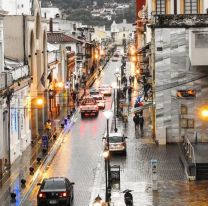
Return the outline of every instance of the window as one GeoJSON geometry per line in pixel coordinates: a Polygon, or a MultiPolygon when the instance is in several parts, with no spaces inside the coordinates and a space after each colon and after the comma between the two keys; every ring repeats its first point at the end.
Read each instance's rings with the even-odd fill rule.
{"type": "Polygon", "coordinates": [[[198,0],[184,0],[184,13],[187,14],[197,14],[198,12],[198,8],[197,10],[198,6],[198,0]]]}
{"type": "Polygon", "coordinates": [[[165,14],[166,12],[166,4],[165,0],[157,0],[156,7],[156,13],[160,15],[161,14],[165,14]]]}
{"type": "Polygon", "coordinates": [[[201,34],[195,34],[195,48],[208,48],[208,34],[204,33],[204,34],[199,33],[201,34]]]}
{"type": "Polygon", "coordinates": [[[177,12],[177,0],[174,0],[174,13],[176,16],[177,12]]]}

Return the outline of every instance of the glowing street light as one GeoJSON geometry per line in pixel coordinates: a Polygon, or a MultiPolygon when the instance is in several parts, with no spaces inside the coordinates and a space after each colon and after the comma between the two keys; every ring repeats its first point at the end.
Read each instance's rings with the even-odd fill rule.
{"type": "Polygon", "coordinates": [[[201,111],[201,113],[202,117],[203,117],[207,118],[208,116],[208,109],[205,109],[201,111]]]}
{"type": "Polygon", "coordinates": [[[37,98],[36,103],[38,106],[42,106],[44,103],[44,102],[43,98],[39,98],[41,97],[37,98]]]}
{"type": "Polygon", "coordinates": [[[56,85],[56,87],[61,88],[63,88],[64,85],[63,82],[57,82],[56,85]]]}

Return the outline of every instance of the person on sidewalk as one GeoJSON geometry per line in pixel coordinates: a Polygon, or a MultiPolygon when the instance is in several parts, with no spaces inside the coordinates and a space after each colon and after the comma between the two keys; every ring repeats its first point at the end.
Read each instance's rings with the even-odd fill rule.
{"type": "Polygon", "coordinates": [[[134,84],[134,82],[135,76],[133,74],[132,79],[132,84],[134,84]]]}
{"type": "Polygon", "coordinates": [[[131,84],[128,88],[128,96],[129,100],[131,100],[132,90],[131,84]]]}
{"type": "Polygon", "coordinates": [[[123,89],[124,98],[126,98],[126,96],[127,86],[124,86],[123,89]]]}
{"type": "Polygon", "coordinates": [[[139,118],[139,123],[141,135],[143,136],[143,134],[144,130],[143,132],[144,120],[143,115],[140,115],[139,118]]]}
{"type": "Polygon", "coordinates": [[[129,79],[129,83],[131,86],[132,80],[132,76],[130,74],[129,79]]]}
{"type": "Polygon", "coordinates": [[[137,113],[136,112],[133,118],[133,119],[135,126],[135,134],[137,132],[137,128],[140,122],[139,123],[140,118],[139,120],[139,114],[137,113]]]}

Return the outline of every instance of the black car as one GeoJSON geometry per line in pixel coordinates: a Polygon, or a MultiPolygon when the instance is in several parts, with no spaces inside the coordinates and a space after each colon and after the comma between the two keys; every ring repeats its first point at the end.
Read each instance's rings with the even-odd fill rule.
{"type": "Polygon", "coordinates": [[[72,206],[73,198],[74,198],[73,187],[74,183],[69,181],[67,178],[63,177],[50,177],[52,178],[48,178],[44,179],[42,183],[38,184],[40,187],[39,191],[37,195],[37,205],[40,206],[46,206],[53,205],[62,206],[60,205],[68,206],[72,206]]]}

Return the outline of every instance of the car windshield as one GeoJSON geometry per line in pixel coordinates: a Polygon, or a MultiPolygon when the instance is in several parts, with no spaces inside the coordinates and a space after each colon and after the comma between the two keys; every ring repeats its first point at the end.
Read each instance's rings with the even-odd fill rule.
{"type": "Polygon", "coordinates": [[[61,179],[57,180],[49,179],[51,180],[45,180],[43,185],[43,189],[46,190],[61,189],[66,189],[66,185],[64,180],[61,179]]]}
{"type": "Polygon", "coordinates": [[[113,136],[109,137],[109,142],[112,143],[116,143],[123,142],[123,137],[121,136],[113,136]]]}
{"type": "Polygon", "coordinates": [[[90,91],[90,95],[99,95],[99,92],[97,91],[90,91]]]}
{"type": "Polygon", "coordinates": [[[92,105],[96,104],[96,101],[92,98],[86,98],[88,99],[84,99],[82,103],[82,105],[92,105]]]}

